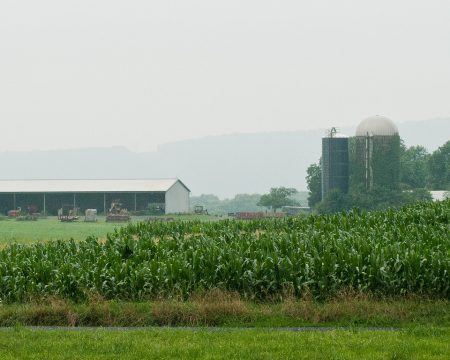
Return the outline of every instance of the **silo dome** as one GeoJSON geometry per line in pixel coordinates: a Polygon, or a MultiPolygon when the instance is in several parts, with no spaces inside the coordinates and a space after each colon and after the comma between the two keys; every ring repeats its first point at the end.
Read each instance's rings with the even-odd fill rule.
{"type": "Polygon", "coordinates": [[[357,126],[356,131],[356,136],[365,136],[368,134],[371,136],[389,136],[398,135],[398,129],[394,122],[388,118],[380,115],[375,115],[365,119],[357,126]]]}

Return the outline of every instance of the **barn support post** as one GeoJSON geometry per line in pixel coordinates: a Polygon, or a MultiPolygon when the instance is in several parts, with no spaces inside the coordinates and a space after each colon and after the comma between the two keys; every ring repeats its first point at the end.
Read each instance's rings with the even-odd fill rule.
{"type": "Polygon", "coordinates": [[[103,197],[103,206],[104,214],[106,217],[106,195],[104,192],[103,197]]]}
{"type": "Polygon", "coordinates": [[[134,194],[134,209],[135,213],[137,209],[137,196],[135,192],[134,194]]]}
{"type": "Polygon", "coordinates": [[[73,196],[73,208],[77,207],[76,206],[76,193],[74,193],[73,196]]]}
{"type": "Polygon", "coordinates": [[[17,194],[13,193],[13,209],[16,210],[16,195],[17,194]]]}
{"type": "Polygon", "coordinates": [[[46,215],[46,195],[44,192],[43,197],[43,211],[45,217],[46,215]]]}

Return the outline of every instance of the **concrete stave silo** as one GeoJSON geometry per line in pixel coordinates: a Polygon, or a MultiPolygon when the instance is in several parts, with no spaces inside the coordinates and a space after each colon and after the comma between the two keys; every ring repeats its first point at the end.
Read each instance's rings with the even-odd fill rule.
{"type": "Polygon", "coordinates": [[[330,191],[334,189],[338,190],[343,193],[347,193],[349,186],[349,168],[348,137],[337,132],[335,128],[333,128],[328,132],[327,136],[322,138],[322,156],[321,160],[322,178],[322,201],[330,191]]]}
{"type": "Polygon", "coordinates": [[[386,117],[377,115],[365,119],[358,125],[350,154],[351,160],[351,186],[363,188],[369,190],[375,187],[381,187],[395,189],[399,188],[400,148],[400,139],[398,130],[395,124],[386,117]]]}

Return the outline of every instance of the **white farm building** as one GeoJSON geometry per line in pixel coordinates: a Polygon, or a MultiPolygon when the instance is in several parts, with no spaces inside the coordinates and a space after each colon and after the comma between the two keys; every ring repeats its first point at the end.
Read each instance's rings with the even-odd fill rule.
{"type": "Polygon", "coordinates": [[[27,206],[33,206],[40,212],[55,215],[64,204],[70,204],[83,211],[92,208],[104,213],[109,209],[112,201],[119,200],[130,211],[142,211],[154,207],[166,214],[181,213],[189,212],[189,200],[190,190],[180,179],[153,179],[115,180],[109,179],[107,180],[0,180],[0,212],[6,214],[8,210],[16,209],[20,207],[25,210],[27,206]]]}

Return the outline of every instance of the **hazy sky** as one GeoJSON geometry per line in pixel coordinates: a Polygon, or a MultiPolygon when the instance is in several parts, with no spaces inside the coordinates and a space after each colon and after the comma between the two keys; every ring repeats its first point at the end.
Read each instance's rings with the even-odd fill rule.
{"type": "Polygon", "coordinates": [[[254,0],[171,0],[161,1],[139,0],[0,0],[0,151],[122,145],[137,151],[154,150],[158,144],[184,139],[225,133],[304,129],[355,124],[368,115],[383,114],[398,122],[450,115],[450,0],[310,0],[274,1],[254,0]]]}

